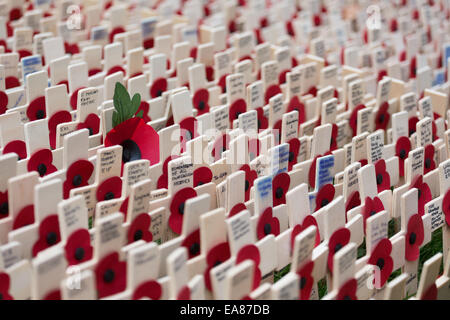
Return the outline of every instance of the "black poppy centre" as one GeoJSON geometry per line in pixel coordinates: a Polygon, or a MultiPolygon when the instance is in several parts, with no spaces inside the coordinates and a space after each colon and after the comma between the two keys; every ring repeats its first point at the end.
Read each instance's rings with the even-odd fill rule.
{"type": "Polygon", "coordinates": [[[37,170],[39,174],[41,177],[45,175],[47,171],[47,166],[44,164],[42,163],[37,166],[37,170]]]}
{"type": "Polygon", "coordinates": [[[38,119],[44,119],[45,117],[45,111],[43,109],[39,109],[39,111],[38,109],[35,115],[37,120],[38,119]]]}
{"type": "Polygon", "coordinates": [[[300,288],[301,290],[304,289],[305,285],[306,287],[307,282],[307,278],[305,277],[301,277],[300,282],[300,288]]]}
{"type": "Polygon", "coordinates": [[[190,245],[192,246],[189,247],[189,251],[192,256],[197,255],[200,251],[200,244],[196,242],[190,245]]]}
{"type": "Polygon", "coordinates": [[[329,202],[328,199],[323,199],[321,203],[321,207],[326,207],[324,206],[328,205],[329,202]]]}
{"type": "Polygon", "coordinates": [[[112,269],[108,269],[104,272],[103,277],[104,282],[109,283],[110,283],[114,280],[115,276],[115,274],[113,270],[112,269]]]}
{"type": "Polygon", "coordinates": [[[280,187],[279,186],[276,190],[275,195],[277,199],[281,199],[283,195],[283,189],[280,187]]]}
{"type": "Polygon", "coordinates": [[[403,159],[406,157],[406,150],[405,149],[401,149],[399,153],[400,158],[403,159]]]}
{"type": "Polygon", "coordinates": [[[336,253],[343,247],[341,243],[337,243],[334,249],[334,253],[336,253]]]}
{"type": "Polygon", "coordinates": [[[82,180],[83,180],[81,175],[75,175],[72,181],[73,186],[76,187],[80,186],[82,184],[82,180]]]}
{"type": "Polygon", "coordinates": [[[182,215],[184,214],[185,203],[184,202],[180,204],[178,208],[179,213],[182,215]]]}
{"type": "Polygon", "coordinates": [[[54,232],[49,232],[46,236],[46,241],[48,245],[54,245],[57,241],[57,234],[54,232]]]}
{"type": "Polygon", "coordinates": [[[385,264],[385,260],[383,258],[379,258],[376,263],[376,264],[380,270],[382,270],[385,264]]]}
{"type": "Polygon", "coordinates": [[[81,261],[84,257],[85,253],[85,250],[81,247],[77,248],[76,249],[74,255],[74,256],[77,261],[81,261]]]}
{"type": "Polygon", "coordinates": [[[4,202],[0,204],[0,215],[7,215],[9,211],[9,207],[8,202],[4,202]]]}
{"type": "Polygon", "coordinates": [[[412,232],[410,235],[409,239],[409,243],[412,245],[414,245],[416,241],[417,236],[416,233],[412,232]]]}
{"type": "Polygon", "coordinates": [[[264,225],[264,233],[265,235],[269,235],[271,232],[271,225],[268,223],[264,225]]]}
{"type": "Polygon", "coordinates": [[[122,148],[123,146],[122,161],[125,163],[132,161],[141,159],[141,151],[139,147],[136,142],[130,139],[127,139],[121,143],[122,148]]]}
{"type": "Polygon", "coordinates": [[[378,185],[382,184],[383,180],[383,176],[380,172],[378,175],[377,173],[376,180],[376,181],[378,185]]]}
{"type": "Polygon", "coordinates": [[[137,241],[142,239],[143,235],[143,231],[139,229],[140,230],[136,230],[136,232],[134,234],[134,241],[137,241]]]}

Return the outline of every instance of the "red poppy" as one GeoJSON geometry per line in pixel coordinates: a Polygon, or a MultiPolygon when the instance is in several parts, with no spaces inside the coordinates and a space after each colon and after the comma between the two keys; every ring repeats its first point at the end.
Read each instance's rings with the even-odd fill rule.
{"type": "Polygon", "coordinates": [[[290,175],[285,172],[281,172],[276,175],[272,181],[273,207],[277,206],[281,204],[285,204],[286,200],[285,196],[288,190],[289,190],[290,180],[290,175]]]}
{"type": "Polygon", "coordinates": [[[4,191],[6,192],[0,192],[0,220],[4,218],[8,217],[9,213],[8,194],[8,190],[4,191]]]}
{"type": "Polygon", "coordinates": [[[89,131],[89,135],[91,136],[99,133],[100,127],[100,119],[97,114],[91,113],[86,117],[85,121],[77,124],[77,130],[84,129],[88,129],[89,131]]]}
{"type": "Polygon", "coordinates": [[[72,233],[69,237],[65,246],[65,255],[69,265],[76,265],[88,261],[92,258],[93,254],[93,248],[91,245],[90,235],[88,229],[78,229],[72,233]]]}
{"type": "Polygon", "coordinates": [[[416,77],[416,73],[417,69],[416,71],[417,67],[416,69],[417,63],[416,58],[415,56],[411,58],[410,63],[410,78],[412,78],[412,79],[416,77]]]}
{"type": "Polygon", "coordinates": [[[260,155],[260,145],[261,144],[258,138],[252,138],[254,139],[249,138],[248,143],[248,153],[250,157],[250,159],[253,159],[260,155]]]}
{"type": "Polygon", "coordinates": [[[195,169],[193,173],[194,187],[196,187],[212,181],[212,176],[213,178],[212,171],[207,167],[200,167],[196,169],[195,169]]]}
{"type": "Polygon", "coordinates": [[[295,37],[295,31],[293,25],[292,20],[290,20],[286,22],[286,31],[291,37],[295,37]]]}
{"type": "Polygon", "coordinates": [[[399,173],[400,177],[404,177],[404,162],[408,155],[411,149],[411,142],[409,138],[405,136],[402,136],[397,140],[395,148],[396,152],[396,155],[399,159],[399,173]]]}
{"type": "Polygon", "coordinates": [[[346,212],[360,205],[361,205],[361,201],[359,191],[355,190],[348,196],[345,206],[346,208],[346,212]]]}
{"type": "Polygon", "coordinates": [[[214,68],[211,66],[206,66],[206,79],[209,81],[213,81],[214,79],[214,68]]]}
{"type": "Polygon", "coordinates": [[[259,218],[257,225],[257,236],[258,240],[260,240],[266,236],[270,234],[272,234],[276,236],[280,233],[280,227],[278,218],[272,216],[272,208],[268,206],[259,218]]]}
{"type": "Polygon", "coordinates": [[[76,43],[70,44],[68,42],[64,42],[65,53],[67,54],[71,54],[72,55],[80,53],[80,51],[79,47],[76,43]]]}
{"type": "Polygon", "coordinates": [[[180,147],[182,154],[186,149],[186,143],[192,139],[193,139],[199,136],[198,129],[198,123],[195,117],[188,117],[184,119],[179,123],[180,129],[180,147]]]}
{"type": "Polygon", "coordinates": [[[156,80],[155,80],[151,86],[150,91],[150,95],[153,99],[154,98],[161,96],[167,89],[168,84],[166,79],[164,78],[160,78],[156,80]]]}
{"type": "Polygon", "coordinates": [[[98,297],[101,298],[121,292],[126,289],[126,268],[127,270],[126,262],[119,261],[119,254],[116,252],[112,252],[112,253],[104,257],[97,265],[95,269],[96,281],[96,285],[98,293],[98,297]]]}
{"type": "Polygon", "coordinates": [[[12,8],[9,13],[9,20],[12,21],[19,20],[22,16],[22,11],[20,7],[14,7],[16,8],[12,8]]]}
{"type": "Polygon", "coordinates": [[[419,175],[412,181],[409,189],[416,188],[418,189],[418,213],[419,213],[421,217],[424,213],[424,205],[432,199],[431,191],[430,188],[427,183],[423,182],[423,176],[419,175]]]}
{"type": "Polygon", "coordinates": [[[384,68],[382,71],[381,69],[378,73],[377,81],[381,81],[385,76],[388,76],[388,74],[386,70],[384,68]]]}
{"type": "Polygon", "coordinates": [[[245,113],[247,108],[246,103],[244,99],[238,99],[231,104],[229,111],[229,115],[230,127],[233,127],[233,121],[238,118],[240,114],[245,113]]]}
{"type": "Polygon", "coordinates": [[[243,170],[245,173],[245,201],[248,201],[250,198],[250,191],[255,179],[257,178],[257,174],[256,170],[251,170],[250,166],[247,164],[245,164],[241,166],[239,170],[243,170]]]}
{"type": "Polygon", "coordinates": [[[34,213],[34,205],[28,205],[23,208],[20,211],[15,218],[13,224],[13,230],[16,230],[24,226],[30,225],[34,223],[35,222],[34,213]]]}
{"type": "Polygon", "coordinates": [[[163,164],[163,168],[161,176],[158,179],[157,184],[157,188],[160,189],[164,188],[167,189],[168,187],[168,162],[179,157],[180,156],[174,155],[176,156],[171,156],[167,157],[163,164]]]}
{"type": "Polygon", "coordinates": [[[304,220],[302,224],[297,224],[293,229],[291,233],[291,251],[294,247],[295,241],[296,236],[306,229],[312,225],[316,227],[316,237],[315,246],[319,245],[320,243],[320,235],[317,222],[313,215],[307,215],[304,220]]]}
{"type": "Polygon", "coordinates": [[[161,298],[162,294],[162,288],[160,284],[156,281],[155,280],[151,280],[145,282],[137,287],[134,292],[132,298],[134,300],[138,300],[144,298],[148,298],[152,300],[158,300],[161,298]]]}
{"type": "Polygon", "coordinates": [[[366,225],[366,220],[377,213],[383,211],[384,207],[382,202],[376,195],[373,199],[369,197],[366,197],[363,210],[364,224],[364,231],[365,233],[366,225]]]}
{"type": "Polygon", "coordinates": [[[93,68],[88,71],[88,76],[90,77],[103,71],[101,70],[103,69],[97,68],[93,68]]]}
{"type": "Polygon", "coordinates": [[[2,153],[4,154],[11,153],[16,153],[18,156],[18,160],[26,159],[27,157],[26,144],[24,141],[18,140],[14,140],[9,142],[4,146],[2,153]]]}
{"type": "Polygon", "coordinates": [[[30,102],[26,112],[28,119],[31,121],[42,119],[46,118],[46,108],[45,97],[41,96],[34,99],[34,100],[30,102]]]}
{"type": "Polygon", "coordinates": [[[420,247],[424,240],[424,228],[422,219],[419,214],[413,214],[408,221],[406,238],[405,245],[405,257],[407,261],[414,261],[418,259],[420,254],[420,247]]]}
{"type": "Polygon", "coordinates": [[[0,273],[0,300],[14,300],[14,299],[10,294],[9,292],[10,288],[10,278],[8,274],[3,272],[4,273],[0,273]]]}
{"type": "Polygon", "coordinates": [[[450,227],[450,190],[447,190],[447,191],[444,196],[442,204],[442,209],[444,213],[446,222],[450,227]]]}
{"type": "Polygon", "coordinates": [[[254,262],[254,276],[252,289],[254,290],[259,287],[259,286],[261,279],[261,271],[259,267],[259,266],[261,259],[259,250],[255,245],[251,244],[242,247],[237,254],[236,260],[236,264],[238,264],[246,260],[250,260],[254,262]]]}
{"type": "Polygon", "coordinates": [[[375,117],[375,126],[376,130],[381,129],[386,130],[390,119],[390,115],[388,111],[389,107],[389,103],[388,102],[384,102],[379,108],[377,113],[375,117]]]}
{"type": "Polygon", "coordinates": [[[72,117],[70,113],[68,111],[62,110],[53,114],[50,118],[48,122],[49,136],[49,140],[51,148],[54,149],[56,148],[56,135],[57,127],[59,124],[68,122],[72,121],[72,117]]]}
{"type": "Polygon", "coordinates": [[[194,106],[198,111],[197,115],[202,115],[200,114],[208,113],[210,109],[209,102],[209,93],[207,89],[203,88],[196,91],[193,98],[193,104],[194,106]]]}
{"type": "Polygon", "coordinates": [[[434,160],[435,149],[433,145],[434,144],[429,144],[425,146],[424,155],[424,174],[426,174],[436,168],[436,164],[434,160]]]}
{"type": "Polygon", "coordinates": [[[342,248],[349,243],[351,234],[349,229],[343,227],[335,231],[331,236],[328,243],[329,250],[328,255],[327,264],[330,272],[334,271],[333,270],[333,258],[335,253],[336,253],[342,248]]]}
{"type": "Polygon", "coordinates": [[[88,185],[88,181],[90,178],[94,170],[94,166],[91,162],[87,160],[81,159],[71,164],[67,170],[66,175],[66,179],[63,185],[64,199],[68,198],[70,194],[70,190],[88,185]]]}
{"type": "Polygon", "coordinates": [[[227,150],[229,149],[230,137],[228,134],[223,134],[223,135],[217,138],[214,143],[213,146],[211,153],[214,159],[214,161],[217,161],[222,158],[222,153],[227,150]]]}
{"type": "Polygon", "coordinates": [[[378,194],[382,191],[390,189],[391,184],[390,183],[390,176],[388,172],[386,170],[386,164],[384,159],[380,159],[375,162],[376,179],[377,187],[378,194]]]}
{"type": "Polygon", "coordinates": [[[32,253],[33,257],[36,257],[38,253],[60,242],[61,241],[60,230],[59,224],[58,215],[55,214],[47,216],[44,220],[42,220],[39,226],[39,239],[35,243],[32,248],[32,253]]]}
{"type": "Polygon", "coordinates": [[[332,131],[330,143],[330,151],[333,151],[337,149],[337,141],[338,131],[338,127],[334,122],[332,125],[332,131]]]}
{"type": "Polygon", "coordinates": [[[416,125],[419,120],[418,117],[414,116],[410,118],[409,117],[408,124],[409,132],[409,136],[416,132],[416,125]]]}
{"type": "Polygon", "coordinates": [[[262,107],[258,107],[257,109],[256,107],[257,115],[258,130],[263,130],[268,128],[268,118],[264,115],[264,111],[262,107]]]}
{"type": "Polygon", "coordinates": [[[231,257],[230,250],[228,242],[223,242],[210,249],[206,256],[206,260],[207,266],[204,273],[205,285],[208,290],[212,290],[210,274],[210,270],[226,261],[231,257]]]}
{"type": "Polygon", "coordinates": [[[112,67],[108,70],[107,75],[107,76],[110,75],[115,74],[113,73],[121,72],[125,75],[126,75],[126,71],[125,70],[122,66],[118,65],[112,67]]]}
{"type": "Polygon", "coordinates": [[[179,292],[177,296],[177,300],[190,300],[191,298],[190,292],[190,288],[188,286],[184,286],[179,292]]]}
{"type": "Polygon", "coordinates": [[[390,239],[384,238],[377,244],[370,257],[367,264],[373,265],[378,267],[380,272],[380,278],[375,277],[374,282],[375,287],[378,289],[382,288],[388,279],[393,270],[393,260],[391,256],[392,246],[390,239]]]}
{"type": "Polygon", "coordinates": [[[293,167],[297,162],[298,155],[300,147],[300,143],[299,139],[295,138],[292,139],[288,141],[289,145],[289,155],[288,170],[291,171],[293,167]]]}
{"type": "Polygon", "coordinates": [[[246,205],[243,203],[236,203],[231,209],[228,215],[228,217],[231,217],[247,209],[246,205]]]}
{"type": "Polygon", "coordinates": [[[135,217],[128,230],[127,237],[129,244],[142,239],[147,242],[151,242],[153,239],[153,234],[149,231],[151,223],[151,216],[147,213],[142,213],[135,217]]]}
{"type": "Polygon", "coordinates": [[[21,84],[18,78],[13,76],[9,76],[5,78],[5,88],[8,89],[12,88],[19,87],[21,84]]]}
{"type": "Polygon", "coordinates": [[[315,201],[316,207],[315,206],[315,211],[316,211],[324,207],[333,201],[335,193],[335,189],[333,185],[331,184],[326,184],[321,187],[317,193],[315,201]]]}
{"type": "Polygon", "coordinates": [[[181,234],[185,204],[188,199],[193,198],[197,196],[197,192],[193,188],[189,187],[185,187],[174,194],[170,206],[170,215],[168,224],[172,231],[173,231],[177,234],[181,234]]]}
{"type": "Polygon", "coordinates": [[[52,152],[48,149],[40,149],[33,154],[30,158],[27,164],[27,168],[29,172],[33,171],[37,171],[41,177],[54,172],[57,171],[56,167],[52,164],[53,158],[52,152]]]}
{"type": "Polygon", "coordinates": [[[310,166],[308,174],[308,181],[311,188],[315,188],[315,184],[316,168],[317,159],[323,155],[317,155],[313,160],[310,166]]]}
{"type": "Polygon", "coordinates": [[[314,278],[312,276],[312,272],[314,268],[314,261],[309,261],[300,269],[297,272],[300,281],[299,286],[300,291],[299,294],[300,300],[309,300],[314,282],[314,278]]]}
{"type": "Polygon", "coordinates": [[[77,89],[71,94],[70,99],[70,103],[72,110],[76,110],[77,108],[78,96],[78,92],[81,90],[87,88],[83,86],[77,89]]]}
{"type": "Polygon", "coordinates": [[[357,300],[356,292],[357,290],[357,281],[355,278],[351,278],[353,279],[348,280],[339,290],[338,294],[336,298],[338,300],[357,300]]]}
{"type": "Polygon", "coordinates": [[[280,118],[273,126],[272,131],[274,135],[275,141],[276,144],[280,143],[281,139],[282,129],[282,121],[280,118]]]}
{"type": "Polygon", "coordinates": [[[155,164],[159,162],[159,138],[158,134],[151,126],[146,124],[141,118],[133,117],[121,123],[108,132],[105,139],[105,147],[116,145],[120,145],[123,147],[122,156],[122,164],[132,161],[141,159],[145,159],[149,160],[151,165],[155,164]]]}
{"type": "Polygon", "coordinates": [[[437,300],[438,292],[436,284],[433,282],[429,287],[423,294],[420,298],[420,300],[437,300]]]}
{"type": "Polygon", "coordinates": [[[181,246],[186,248],[187,250],[189,259],[190,259],[199,255],[200,253],[200,229],[197,229],[191,233],[186,237],[185,238],[181,244],[181,246]]]}
{"type": "Polygon", "coordinates": [[[0,114],[4,114],[6,112],[8,103],[8,96],[4,91],[0,91],[0,114]]]}
{"type": "Polygon", "coordinates": [[[109,41],[111,44],[114,40],[114,36],[117,34],[123,33],[127,31],[122,27],[120,26],[116,27],[111,31],[111,32],[109,36],[109,41]]]}
{"type": "Polygon", "coordinates": [[[145,49],[149,49],[153,48],[154,44],[154,39],[152,38],[148,39],[147,39],[143,41],[143,45],[145,49]]]}
{"type": "Polygon", "coordinates": [[[113,199],[117,199],[121,197],[122,187],[122,181],[120,177],[114,176],[105,180],[98,186],[96,194],[96,198],[98,202],[111,200],[113,199]]]}
{"type": "Polygon", "coordinates": [[[353,136],[356,136],[357,132],[357,117],[358,111],[364,109],[366,105],[360,104],[352,110],[349,120],[349,126],[351,127],[353,136]]]}
{"type": "Polygon", "coordinates": [[[276,95],[282,93],[282,92],[279,86],[275,84],[274,84],[270,86],[266,89],[265,96],[265,103],[268,104],[270,99],[271,98],[276,95]]]}
{"type": "MultiPolygon", "coordinates": [[[[437,128],[435,122],[436,121],[432,121],[432,141],[436,141],[439,137],[437,135],[437,128]]],[[[434,113],[434,117],[436,117],[436,113],[434,113]]]]}
{"type": "Polygon", "coordinates": [[[398,28],[398,24],[396,19],[394,17],[392,20],[391,18],[390,27],[390,31],[392,32],[396,32],[398,28]]]}
{"type": "Polygon", "coordinates": [[[20,60],[25,57],[31,56],[32,54],[32,52],[28,50],[24,49],[21,49],[16,52],[19,54],[19,60],[20,60]]]}
{"type": "Polygon", "coordinates": [[[126,197],[124,201],[122,203],[119,209],[119,212],[123,213],[124,217],[124,222],[126,221],[127,217],[128,209],[129,197],[126,197]]]}
{"type": "Polygon", "coordinates": [[[148,114],[149,113],[149,109],[150,107],[149,103],[145,101],[141,101],[140,105],[138,109],[135,114],[135,116],[142,111],[143,114],[142,119],[143,119],[145,123],[147,123],[151,121],[151,119],[148,114]]]}
{"type": "Polygon", "coordinates": [[[222,90],[222,93],[225,93],[226,91],[226,78],[228,75],[229,74],[225,74],[221,76],[217,84],[218,84],[219,88],[220,86],[222,90]]]}
{"type": "Polygon", "coordinates": [[[299,125],[303,123],[305,120],[305,105],[301,102],[297,96],[295,96],[290,99],[287,109],[287,112],[296,111],[298,112],[298,121],[299,125]]]}
{"type": "Polygon", "coordinates": [[[280,72],[278,77],[279,85],[281,85],[285,83],[286,81],[286,76],[287,72],[291,71],[289,70],[284,70],[280,72]]]}

